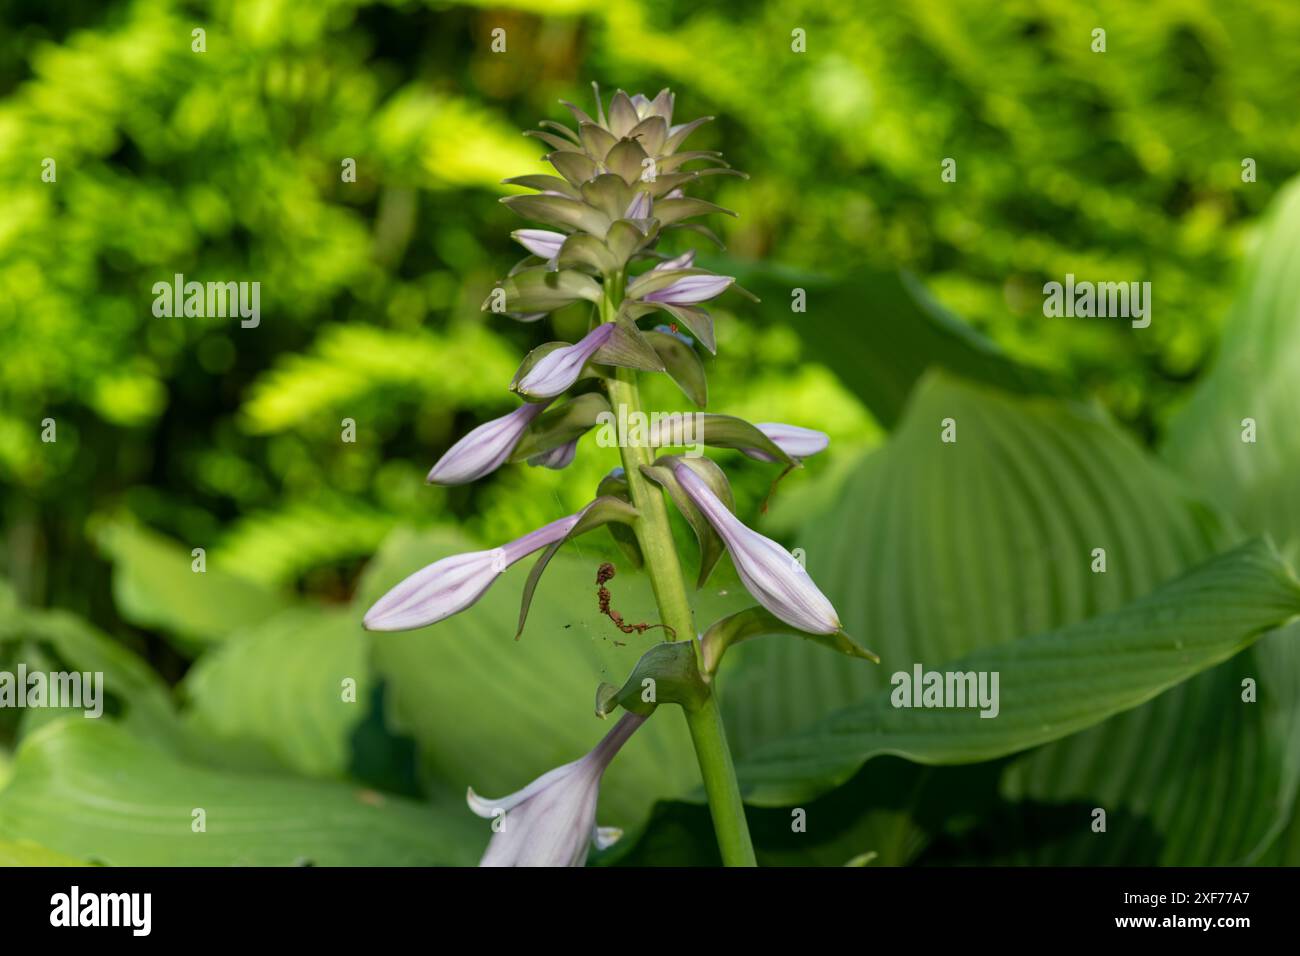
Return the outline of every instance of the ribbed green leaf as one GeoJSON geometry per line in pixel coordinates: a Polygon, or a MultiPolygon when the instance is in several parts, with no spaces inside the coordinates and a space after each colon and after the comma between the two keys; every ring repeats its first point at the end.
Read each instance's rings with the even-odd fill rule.
{"type": "Polygon", "coordinates": [[[431,807],[340,783],[310,781],[278,776],[227,773],[182,763],[109,722],[69,719],[44,727],[21,745],[10,784],[0,792],[0,838],[32,840],[55,852],[93,862],[125,866],[422,865],[475,863],[487,841],[481,825],[460,806],[431,807]],[[194,832],[194,810],[204,810],[206,832],[194,832]]]}
{"type": "Polygon", "coordinates": [[[928,368],[943,369],[971,380],[1026,394],[1060,392],[1059,388],[1046,373],[1018,364],[935,301],[918,281],[908,275],[856,263],[842,279],[746,266],[742,263],[717,263],[719,272],[734,275],[765,302],[760,312],[778,323],[790,323],[795,289],[802,289],[804,311],[793,316],[810,358],[821,361],[864,401],[884,427],[895,425],[915,384],[928,368]]]}
{"type": "Polygon", "coordinates": [[[288,610],[261,624],[238,632],[199,660],[186,676],[181,690],[189,702],[184,721],[197,738],[266,755],[269,765],[288,768],[310,776],[343,777],[351,761],[351,736],[368,711],[372,686],[365,633],[350,613],[304,607],[288,610]],[[344,681],[352,681],[345,696],[344,681]]]}
{"type": "Polygon", "coordinates": [[[1300,181],[1295,181],[1277,196],[1259,234],[1245,271],[1243,284],[1225,324],[1223,340],[1213,370],[1199,386],[1171,427],[1163,452],[1176,467],[1207,490],[1250,530],[1266,531],[1285,541],[1300,536],[1300,434],[1295,418],[1300,406],[1300,181]],[[1254,442],[1245,440],[1248,418],[1254,421],[1254,442]]]}
{"type": "Polygon", "coordinates": [[[1068,736],[1136,706],[1244,649],[1266,632],[1300,616],[1300,586],[1273,547],[1261,538],[1213,559],[1124,608],[1063,629],[985,649],[944,664],[945,671],[999,674],[999,711],[987,720],[978,709],[896,708],[892,691],[881,691],[818,722],[807,730],[759,748],[740,767],[741,778],[755,803],[794,803],[849,777],[864,760],[889,753],[927,764],[961,764],[993,759],[1068,736]]]}
{"type": "Polygon", "coordinates": [[[129,524],[119,523],[104,527],[97,540],[114,563],[113,590],[119,613],[136,625],[160,629],[185,651],[221,639],[233,630],[262,621],[291,604],[290,599],[216,566],[207,553],[204,572],[193,571],[192,548],[180,545],[146,529],[129,524]]]}
{"type": "MultiPolygon", "coordinates": [[[[1018,398],[933,376],[920,386],[905,420],[886,447],[868,459],[842,491],[842,502],[800,536],[809,572],[835,604],[849,633],[881,654],[883,667],[865,668],[797,644],[775,641],[742,646],[724,670],[730,739],[742,753],[886,687],[889,675],[919,662],[932,669],[971,651],[1079,622],[1122,606],[1232,543],[1234,536],[1210,510],[1094,410],[1054,400],[1018,398]],[[957,442],[940,441],[944,418],[954,419],[957,442]],[[1093,573],[1094,548],[1106,549],[1106,573],[1093,573]]],[[[1288,713],[1292,692],[1262,663],[1264,654],[1293,652],[1284,635],[1272,635],[1240,657],[1169,691],[1150,704],[1015,760],[1007,774],[1031,777],[1036,800],[1105,799],[1112,813],[1161,832],[1159,853],[1137,839],[1092,841],[1089,851],[1111,862],[1195,862],[1245,860],[1273,825],[1268,817],[1285,798],[1284,737],[1271,728],[1288,713]],[[1257,705],[1240,705],[1240,680],[1252,673],[1270,680],[1257,705]],[[1212,727],[1195,742],[1180,727],[1212,727]],[[1222,831],[1206,828],[1205,820],[1230,820],[1222,831]],[[1214,856],[1196,856],[1211,839],[1214,856]]]]}

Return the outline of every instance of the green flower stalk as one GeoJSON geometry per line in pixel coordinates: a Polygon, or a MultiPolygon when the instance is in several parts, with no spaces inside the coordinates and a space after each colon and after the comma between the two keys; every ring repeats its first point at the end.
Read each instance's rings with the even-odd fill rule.
{"type": "MultiPolygon", "coordinates": [[[[707,458],[664,454],[661,449],[698,444],[737,451],[788,471],[827,446],[824,433],[783,423],[752,424],[727,415],[692,413],[619,440],[622,468],[608,475],[587,507],[501,548],[446,558],[412,574],[377,602],[364,619],[371,630],[403,630],[432,624],[472,606],[509,565],[541,549],[525,590],[519,628],[524,629],[531,594],[552,555],[569,539],[604,524],[647,570],[668,641],[646,651],[623,690],[604,684],[597,692],[597,714],[626,709],[619,731],[589,757],[547,775],[502,803],[506,827],[495,836],[484,863],[514,865],[582,865],[592,838],[597,781],[623,739],[661,704],[678,704],[687,719],[724,864],[754,865],[755,857],[718,703],[717,668],[727,644],[765,634],[801,634],[854,657],[873,657],[844,634],[834,608],[789,551],[741,523],[724,470],[707,458]],[[703,585],[724,550],[729,550],[743,583],[760,605],[716,623],[701,642],[669,525],[665,493],[696,533],[700,547],[698,587],[703,585]],[[656,703],[647,705],[629,690],[648,676],[656,680],[656,703]]],[[[657,248],[672,232],[721,242],[697,217],[730,211],[684,192],[709,175],[737,175],[715,151],[682,149],[689,135],[710,117],[674,125],[674,95],[665,89],[652,99],[618,91],[606,110],[596,88],[596,117],[567,102],[578,129],[547,121],[533,135],[553,149],[545,157],[557,175],[524,175],[506,181],[535,191],[502,201],[543,228],[518,229],[512,236],[528,253],[489,294],[482,308],[524,322],[536,322],[557,309],[584,300],[592,304],[590,330],[576,343],[552,342],[534,349],[524,360],[509,387],[526,403],[508,415],[471,431],[442,456],[428,478],[449,485],[475,480],[512,461],[561,469],[574,459],[578,438],[602,421],[642,420],[639,375],[668,374],[701,409],[708,400],[703,367],[695,345],[716,352],[713,320],[703,304],[732,289],[745,294],[732,278],[696,266],[694,251],[670,257],[657,248]]],[[[471,795],[474,812],[492,810],[471,795]]]]}

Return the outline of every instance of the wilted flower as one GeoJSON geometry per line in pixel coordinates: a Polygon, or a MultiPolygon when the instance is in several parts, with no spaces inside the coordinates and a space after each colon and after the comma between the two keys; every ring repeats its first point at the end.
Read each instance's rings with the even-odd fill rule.
{"type": "Polygon", "coordinates": [[[555,349],[542,357],[523,377],[514,387],[520,393],[530,397],[551,398],[560,394],[570,387],[578,378],[585,364],[605,343],[613,333],[616,327],[613,323],[603,323],[590,332],[578,343],[555,349]]]}
{"type": "MultiPolygon", "coordinates": [[[[824,432],[781,423],[758,423],[754,425],[795,461],[800,461],[824,450],[829,444],[829,438],[824,432]]],[[[772,463],[778,460],[769,453],[758,449],[742,449],[744,454],[755,460],[767,463],[772,463]]]]}
{"type": "Polygon", "coordinates": [[[547,772],[521,790],[500,799],[481,798],[470,788],[467,797],[470,808],[481,817],[490,819],[504,815],[481,861],[480,866],[573,867],[585,865],[589,843],[595,842],[601,849],[613,842],[622,831],[595,827],[595,816],[600,782],[604,772],[616,754],[646,718],[630,712],[625,714],[592,751],[583,758],[547,772]]]}
{"type": "Polygon", "coordinates": [[[842,630],[838,614],[793,555],[776,542],[747,527],[727,508],[702,479],[690,467],[678,461],[672,467],[679,484],[694,504],[706,517],[728,548],[739,576],[751,595],[780,620],[808,633],[831,634],[842,630]]]}
{"type": "Polygon", "coordinates": [[[386,593],[365,615],[363,623],[367,629],[375,631],[396,631],[414,629],[438,622],[472,606],[507,568],[528,555],[566,537],[581,517],[580,512],[557,520],[499,548],[450,556],[425,567],[409,576],[386,593]]]}
{"type": "Polygon", "coordinates": [[[496,470],[506,461],[529,425],[550,403],[527,403],[504,416],[485,423],[472,430],[457,442],[442,456],[429,473],[426,480],[431,483],[450,485],[464,484],[478,479],[496,470]]]}

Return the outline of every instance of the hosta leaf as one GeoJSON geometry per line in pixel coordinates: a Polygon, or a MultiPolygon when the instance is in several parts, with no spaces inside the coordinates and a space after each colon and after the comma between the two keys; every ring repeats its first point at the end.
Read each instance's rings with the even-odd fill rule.
{"type": "Polygon", "coordinates": [[[1300,180],[1293,181],[1274,201],[1246,266],[1242,287],[1225,322],[1222,346],[1213,368],[1172,423],[1163,451],[1166,458],[1223,504],[1248,529],[1273,533],[1282,542],[1300,535],[1300,430],[1295,425],[1296,410],[1300,408],[1300,233],[1300,180]]]}
{"type": "Polygon", "coordinates": [[[965,378],[1023,394],[1061,394],[1062,388],[1047,373],[1018,363],[934,300],[919,281],[906,274],[857,263],[841,278],[745,267],[743,263],[726,262],[720,269],[735,276],[768,304],[773,321],[787,324],[793,291],[802,289],[806,311],[796,324],[808,355],[826,365],[862,400],[884,427],[895,426],[916,383],[928,369],[943,369],[965,378]]]}
{"type": "Polygon", "coordinates": [[[182,762],[138,740],[110,722],[69,719],[46,726],[24,741],[17,754],[13,778],[0,795],[0,838],[32,840],[55,852],[83,860],[121,866],[464,865],[476,863],[488,836],[458,802],[435,808],[341,783],[295,779],[290,777],[222,772],[182,762]],[[202,810],[205,832],[194,830],[197,810],[202,810]]]}
{"type": "MultiPolygon", "coordinates": [[[[1093,408],[1058,400],[1012,396],[931,373],[918,387],[903,421],[885,449],[867,458],[839,493],[840,504],[809,524],[800,538],[809,572],[838,609],[847,631],[882,655],[884,668],[864,668],[793,642],[751,642],[734,652],[723,697],[732,745],[741,753],[887,687],[887,676],[920,662],[930,669],[975,650],[1073,624],[1123,606],[1238,540],[1220,518],[1093,408]],[[940,441],[945,417],[956,425],[956,442],[940,441]],[[1105,548],[1106,571],[1094,572],[1097,548],[1105,548]]],[[[1277,633],[1235,658],[1089,730],[1017,757],[1000,775],[1006,785],[1048,804],[1080,800],[1107,807],[1117,838],[1078,846],[1053,862],[1193,863],[1242,861],[1274,826],[1269,814],[1284,800],[1286,738],[1270,728],[1286,715],[1293,693],[1264,655],[1293,648],[1277,633]],[[1269,682],[1258,704],[1241,704],[1241,680],[1253,672],[1269,682]],[[1192,747],[1182,727],[1213,727],[1192,747]],[[1230,820],[1222,829],[1206,827],[1204,820],[1230,820]],[[1155,850],[1142,834],[1159,833],[1155,850]]],[[[931,786],[944,789],[947,771],[936,771],[931,786]]],[[[869,777],[890,765],[873,763],[863,771],[869,777]]]]}
{"type": "Polygon", "coordinates": [[[248,763],[290,769],[304,775],[342,778],[351,761],[351,736],[366,716],[372,688],[365,633],[351,613],[307,607],[288,610],[263,623],[233,634],[226,642],[202,657],[187,674],[180,688],[188,703],[184,716],[185,725],[198,738],[249,752],[248,763]]]}
{"type": "Polygon", "coordinates": [[[1124,608],[1066,628],[981,650],[943,665],[948,672],[999,674],[998,711],[986,720],[977,708],[955,709],[898,708],[892,703],[893,691],[882,691],[828,716],[802,732],[758,748],[738,769],[750,800],[761,803],[795,803],[849,777],[865,759],[891,753],[925,764],[961,764],[993,759],[1065,737],[1139,705],[1249,646],[1266,632],[1300,616],[1300,585],[1270,543],[1258,538],[1209,561],[1124,608]]]}
{"type": "Polygon", "coordinates": [[[22,840],[0,840],[0,867],[76,867],[90,865],[81,860],[52,851],[33,842],[22,840]]]}
{"type": "Polygon", "coordinates": [[[235,576],[204,557],[204,571],[196,571],[191,548],[171,541],[147,529],[122,522],[105,526],[96,539],[113,563],[113,593],[119,611],[126,619],[141,627],[157,628],[176,641],[181,649],[189,651],[222,638],[235,629],[262,621],[290,605],[291,600],[250,580],[235,576]]]}
{"type": "MultiPolygon", "coordinates": [[[[61,611],[41,611],[12,605],[0,607],[0,670],[14,673],[21,662],[30,672],[55,670],[103,675],[101,706],[105,715],[112,714],[137,737],[167,748],[179,748],[185,745],[168,685],[142,658],[72,614],[61,611]]],[[[23,728],[28,729],[32,720],[46,722],[70,715],[81,721],[90,702],[84,699],[80,710],[49,707],[26,710],[23,728]]]]}

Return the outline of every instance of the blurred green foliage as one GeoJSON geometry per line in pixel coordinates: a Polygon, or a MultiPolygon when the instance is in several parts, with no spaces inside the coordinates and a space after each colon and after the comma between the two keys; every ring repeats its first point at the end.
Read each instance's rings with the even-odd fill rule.
{"type": "MultiPolygon", "coordinates": [[[[0,481],[4,483],[0,569],[22,606],[73,610],[188,690],[216,689],[257,632],[282,651],[290,644],[283,615],[217,628],[182,596],[171,608],[132,606],[130,582],[110,586],[110,558],[131,566],[151,547],[139,524],[173,539],[170,568],[200,546],[246,608],[298,597],[340,606],[352,598],[362,566],[394,529],[452,526],[490,543],[512,537],[583,504],[616,457],[587,438],[568,471],[510,468],[471,488],[427,488],[424,472],[470,426],[515,404],[505,387],[520,355],[550,335],[480,314],[483,295],[519,256],[501,178],[541,170],[538,146],[518,133],[542,118],[567,119],[557,99],[588,103],[588,83],[652,92],[672,86],[680,115],[717,114],[696,137],[753,177],[710,187],[740,218],[716,223],[728,252],[702,252],[706,264],[843,278],[833,315],[792,315],[780,295],[719,312],[719,357],[709,361],[712,410],[821,428],[832,436],[831,452],[785,482],[767,527],[786,534],[836,494],[840,477],[882,433],[856,388],[818,361],[817,324],[833,320],[848,342],[855,322],[890,322],[865,275],[903,268],[1007,353],[1100,402],[1145,439],[1158,435],[1212,356],[1256,217],[1300,163],[1300,130],[1286,120],[1300,73],[1300,7],[1284,2],[890,2],[563,0],[490,4],[347,0],[95,0],[53,5],[0,0],[0,481]],[[1153,325],[1142,332],[1115,321],[1044,319],[1040,286],[1064,276],[1153,283],[1153,325]],[[234,318],[154,318],[151,287],[179,272],[189,279],[261,282],[261,324],[245,330],[234,318]],[[234,630],[240,639],[185,676],[198,649],[234,630]],[[493,28],[507,30],[507,53],[489,51],[493,28]],[[807,53],[791,52],[791,29],[807,31],[807,53]],[[957,183],[940,179],[943,158],[957,159],[957,183]],[[1255,160],[1259,182],[1242,183],[1241,161],[1255,160]],[[1097,26],[1108,31],[1104,55],[1089,49],[1097,26]],[[340,441],[343,419],[356,421],[357,443],[340,441]],[[206,29],[206,53],[191,51],[193,29],[206,29]],[[40,441],[45,418],[56,421],[58,442],[40,441]],[[356,182],[339,175],[346,158],[356,160],[356,182]],[[54,159],[57,181],[42,181],[44,160],[54,159]]],[[[253,762],[340,773],[347,748],[335,735],[253,762]]],[[[729,455],[742,513],[753,514],[772,477],[765,467],[729,455]]],[[[199,705],[187,725],[221,732],[221,708],[199,705]]],[[[681,406],[671,382],[654,382],[648,395],[660,407],[681,406]]]]}

